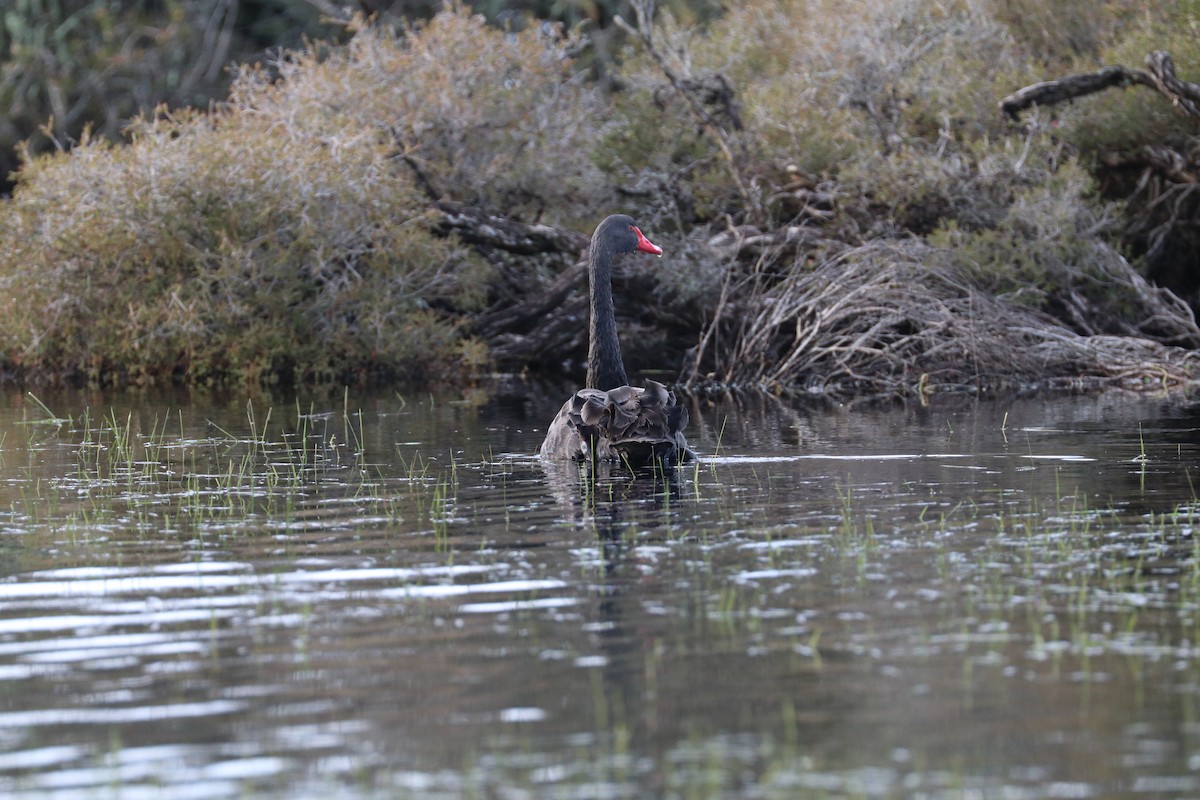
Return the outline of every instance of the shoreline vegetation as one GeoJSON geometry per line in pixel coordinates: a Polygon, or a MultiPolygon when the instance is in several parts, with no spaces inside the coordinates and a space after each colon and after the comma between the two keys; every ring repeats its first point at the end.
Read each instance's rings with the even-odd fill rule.
{"type": "Polygon", "coordinates": [[[753,388],[777,394],[894,399],[1039,388],[1163,390],[1189,386],[1200,376],[1200,301],[1199,87],[1175,75],[1200,72],[1196,3],[905,0],[886,4],[754,0],[702,23],[637,1],[606,26],[563,26],[526,17],[499,27],[457,4],[424,21],[395,27],[358,17],[347,22],[345,41],[283,51],[271,64],[239,67],[226,100],[206,111],[163,107],[130,123],[122,142],[88,134],[48,154],[25,150],[10,199],[0,200],[0,373],[30,383],[466,383],[491,373],[582,374],[587,335],[586,277],[580,257],[593,226],[609,212],[629,213],[667,253],[661,261],[619,269],[613,285],[627,366],[693,393],[753,388]]]}

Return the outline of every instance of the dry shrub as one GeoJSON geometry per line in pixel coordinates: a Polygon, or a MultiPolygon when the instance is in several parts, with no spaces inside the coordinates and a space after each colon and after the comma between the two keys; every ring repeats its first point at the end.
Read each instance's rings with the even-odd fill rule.
{"type": "Polygon", "coordinates": [[[623,91],[619,92],[596,154],[600,164],[615,181],[627,188],[642,215],[685,230],[728,214],[740,221],[753,216],[755,208],[788,166],[810,175],[829,171],[856,148],[847,113],[837,108],[823,92],[827,76],[813,81],[814,65],[805,59],[814,22],[822,17],[798,2],[736,4],[728,8],[719,22],[708,28],[684,25],[668,12],[660,13],[650,35],[654,49],[720,129],[719,134],[698,120],[693,108],[664,75],[664,69],[639,41],[628,44],[620,77],[623,91]],[[721,136],[727,140],[734,164],[721,149],[721,136]],[[722,81],[732,91],[721,93],[722,81]]]}
{"type": "MultiPolygon", "coordinates": [[[[1003,124],[995,113],[995,94],[1004,74],[1023,65],[1022,55],[1006,32],[976,1],[938,2],[931,0],[906,0],[887,4],[866,3],[842,5],[833,21],[838,30],[824,31],[804,57],[813,62],[804,73],[824,77],[829,105],[853,111],[858,154],[892,151],[916,144],[944,149],[999,132],[1003,124]]],[[[785,107],[776,110],[779,125],[786,124],[785,107]]]]}
{"type": "Polygon", "coordinates": [[[87,139],[67,153],[27,158],[14,197],[0,217],[0,281],[5,299],[0,328],[4,363],[28,375],[108,381],[239,377],[258,380],[353,379],[375,374],[427,379],[460,373],[479,361],[477,348],[459,330],[460,315],[482,303],[487,272],[483,262],[453,240],[432,235],[424,219],[430,183],[452,196],[534,214],[542,203],[559,223],[580,207],[591,213],[590,166],[578,154],[591,101],[570,71],[563,40],[553,29],[512,35],[487,27],[461,9],[451,9],[422,29],[399,36],[364,26],[347,48],[326,53],[286,55],[275,79],[259,69],[241,73],[227,105],[211,113],[160,114],[134,125],[128,147],[87,139]]]}
{"type": "Polygon", "coordinates": [[[445,348],[414,347],[408,336],[433,322],[422,309],[438,298],[461,298],[469,258],[396,213],[417,207],[411,186],[386,169],[386,151],[375,137],[346,135],[339,140],[280,135],[272,119],[246,114],[164,116],[141,124],[127,148],[86,140],[65,157],[39,159],[28,166],[1,235],[11,246],[1,277],[10,300],[2,324],[11,362],[30,371],[105,379],[152,379],[182,373],[199,380],[232,374],[252,378],[332,377],[363,370],[429,372],[431,354],[449,355],[445,348]]]}
{"type": "Polygon", "coordinates": [[[399,34],[382,27],[360,27],[348,46],[323,54],[293,54],[277,67],[283,82],[274,85],[264,73],[247,74],[234,88],[232,103],[275,116],[299,114],[330,118],[393,141],[394,148],[420,176],[428,193],[530,220],[542,217],[559,224],[594,219],[601,205],[596,188],[604,185],[586,155],[600,117],[600,93],[577,72],[569,55],[580,43],[550,23],[511,34],[492,27],[460,7],[452,7],[426,24],[399,34]]]}
{"type": "Polygon", "coordinates": [[[1005,217],[1017,192],[1024,186],[1032,186],[1048,175],[1042,168],[1023,171],[1013,166],[1020,154],[1004,147],[952,148],[944,152],[913,148],[901,153],[864,154],[844,166],[840,174],[838,211],[841,223],[850,226],[864,238],[883,236],[927,235],[946,225],[955,225],[971,230],[994,227],[1005,217]]]}
{"type": "MultiPolygon", "coordinates": [[[[710,132],[704,131],[677,93],[667,86],[660,67],[635,45],[622,76],[631,90],[617,98],[617,117],[602,148],[611,169],[621,165],[646,193],[673,196],[675,205],[646,207],[684,225],[712,220],[725,214],[758,224],[789,219],[793,206],[772,204],[772,194],[796,175],[827,181],[830,191],[853,200],[877,190],[873,166],[880,157],[910,163],[905,169],[910,179],[917,170],[941,170],[934,162],[946,156],[972,161],[980,143],[1002,138],[1005,124],[995,109],[997,94],[1025,64],[1022,55],[1005,29],[977,1],[908,0],[896,3],[785,1],[734,5],[712,28],[684,27],[663,13],[653,35],[670,69],[700,85],[711,86],[713,76],[722,76],[736,91],[733,104],[723,104],[708,91],[696,91],[734,146],[743,192],[724,166],[710,132]]],[[[898,194],[907,183],[899,179],[886,189],[898,194]]],[[[901,202],[917,205],[920,194],[901,202]]]]}

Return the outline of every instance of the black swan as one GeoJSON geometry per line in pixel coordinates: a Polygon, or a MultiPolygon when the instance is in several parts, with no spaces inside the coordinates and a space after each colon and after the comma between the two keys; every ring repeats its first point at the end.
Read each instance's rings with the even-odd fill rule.
{"type": "Polygon", "coordinates": [[[592,236],[588,257],[591,308],[590,313],[588,368],[585,388],[578,391],[567,401],[552,422],[539,452],[544,457],[583,460],[619,460],[636,467],[654,463],[672,464],[691,458],[682,432],[690,418],[687,411],[662,384],[647,379],[645,388],[629,386],[621,356],[612,295],[611,276],[616,255],[637,252],[661,255],[663,251],[646,238],[628,215],[611,215],[601,222],[592,236]]]}

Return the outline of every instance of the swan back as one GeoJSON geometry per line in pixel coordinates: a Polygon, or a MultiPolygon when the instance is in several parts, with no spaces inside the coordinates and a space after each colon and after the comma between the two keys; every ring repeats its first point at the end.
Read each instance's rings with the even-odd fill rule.
{"type": "Polygon", "coordinates": [[[568,400],[551,425],[541,449],[543,457],[619,461],[638,466],[657,462],[671,464],[691,458],[683,433],[689,419],[687,408],[677,403],[675,396],[660,383],[648,380],[645,387],[622,386],[609,390],[585,388],[578,391],[568,400]]]}

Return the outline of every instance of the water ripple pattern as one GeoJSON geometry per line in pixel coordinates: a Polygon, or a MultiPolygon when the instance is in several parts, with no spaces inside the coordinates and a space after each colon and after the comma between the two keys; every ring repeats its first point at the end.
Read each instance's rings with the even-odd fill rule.
{"type": "Polygon", "coordinates": [[[989,404],[955,397],[929,407],[867,410],[790,407],[768,397],[692,405],[696,462],[669,474],[540,462],[534,455],[559,393],[412,399],[386,392],[250,401],[218,395],[161,405],[145,396],[8,396],[0,418],[0,795],[22,798],[893,797],[1174,797],[1200,794],[1200,646],[1200,505],[1192,485],[1200,460],[1200,426],[1187,412],[1154,397],[1021,398],[989,404]]]}

